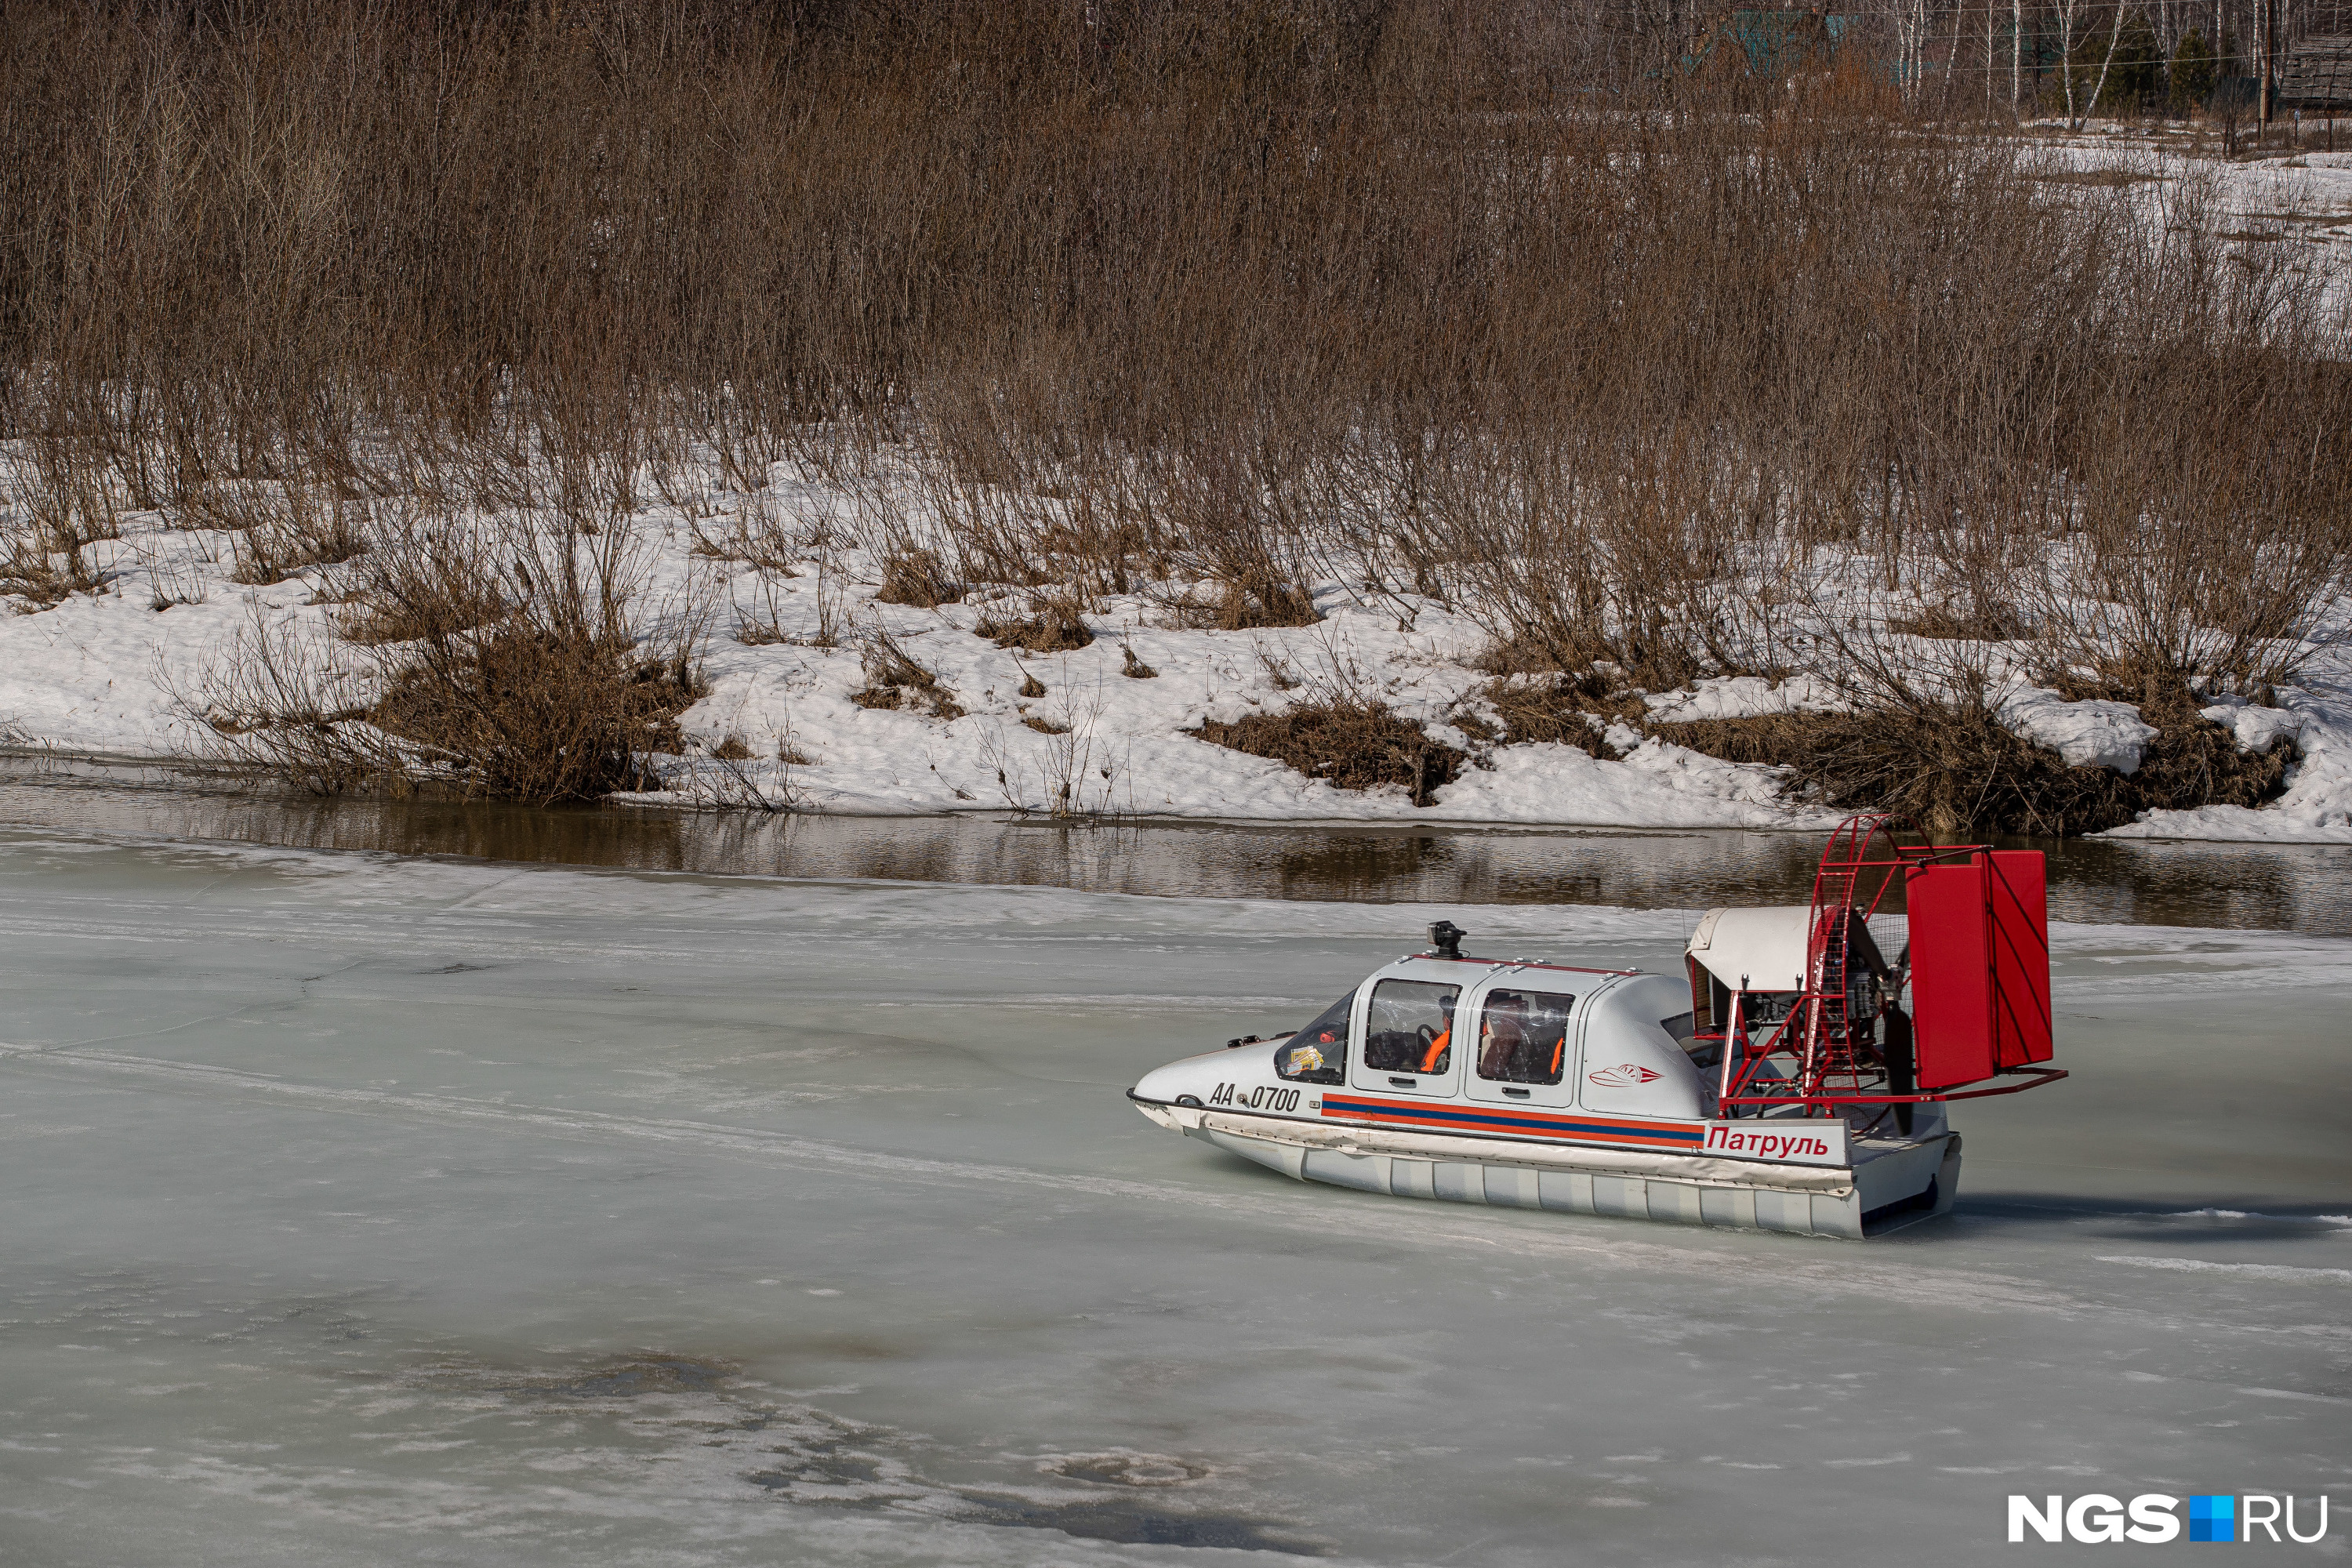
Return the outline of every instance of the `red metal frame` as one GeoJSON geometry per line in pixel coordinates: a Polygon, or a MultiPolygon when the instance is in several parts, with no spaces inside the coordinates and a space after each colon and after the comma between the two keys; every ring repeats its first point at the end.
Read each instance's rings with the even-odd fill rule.
{"type": "Polygon", "coordinates": [[[1833,831],[1816,872],[1810,902],[1806,984],[1783,1020],[1759,1044],[1748,1041],[1746,1028],[1733,1029],[1740,1005],[1737,994],[1719,1032],[1699,1037],[1721,1041],[1724,1050],[1718,1108],[1736,1116],[1735,1107],[1823,1109],[1853,1104],[1899,1105],[2003,1095],[2035,1088],[2068,1076],[2063,1070],[2033,1067],[2000,1068],[2000,1076],[2025,1076],[2030,1081],[1979,1089],[1957,1084],[1928,1092],[1893,1094],[1874,1041],[1874,1015],[1849,1016],[1856,994],[1852,973],[1853,924],[1875,913],[1898,877],[1937,862],[1986,851],[1990,846],[1906,847],[1894,841],[1887,815],[1864,814],[1847,818],[1833,831]],[[1793,1071],[1764,1078],[1768,1062],[1774,1057],[1793,1058],[1793,1071]],[[1882,874],[1866,904],[1860,898],[1865,875],[1874,870],[1882,874]],[[1885,852],[1872,858],[1881,839],[1885,852]]]}
{"type": "MultiPolygon", "coordinates": [[[[1804,1101],[1808,1104],[1844,1104],[1849,1103],[1901,1105],[2000,1096],[2022,1092],[2071,1076],[2067,1070],[2038,1068],[2006,1068],[2004,1073],[2026,1078],[2030,1080],[1991,1088],[1903,1095],[1879,1094],[1847,1096],[1817,1096],[1804,1101]]],[[[1780,1105],[1796,1102],[1778,1098],[1740,1102],[1780,1105]]]]}

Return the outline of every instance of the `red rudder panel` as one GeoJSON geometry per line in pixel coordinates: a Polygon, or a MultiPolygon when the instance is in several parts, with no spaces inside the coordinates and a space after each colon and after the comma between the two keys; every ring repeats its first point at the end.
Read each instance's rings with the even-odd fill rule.
{"type": "Polygon", "coordinates": [[[1991,851],[1988,883],[1996,1064],[2004,1069],[2049,1060],[2053,1054],[2050,965],[2043,854],[2032,851],[1991,851]]]}
{"type": "Polygon", "coordinates": [[[1987,900],[1989,869],[1979,855],[1965,864],[1944,863],[1912,868],[1906,878],[1912,1007],[1919,1090],[1929,1091],[1975,1082],[1992,1076],[1995,1067],[1995,1016],[1987,900]]]}

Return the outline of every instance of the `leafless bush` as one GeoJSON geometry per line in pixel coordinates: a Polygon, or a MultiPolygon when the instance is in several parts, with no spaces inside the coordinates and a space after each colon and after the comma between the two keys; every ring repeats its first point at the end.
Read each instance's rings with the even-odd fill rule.
{"type": "Polygon", "coordinates": [[[427,639],[393,672],[387,688],[367,716],[373,725],[410,744],[425,763],[438,764],[466,791],[534,804],[595,798],[616,789],[659,788],[645,763],[648,754],[683,750],[675,717],[698,695],[696,679],[685,660],[649,658],[626,638],[599,637],[564,624],[531,624],[536,617],[460,638],[427,639]]]}
{"type": "Polygon", "coordinates": [[[1476,694],[1479,702],[1496,716],[1493,723],[1470,706],[1450,715],[1451,722],[1476,740],[1496,743],[1553,742],[1574,746],[1598,758],[1613,758],[1618,754],[1605,738],[1609,721],[1637,718],[1644,707],[1642,700],[1611,688],[1611,682],[1598,671],[1589,671],[1580,678],[1545,672],[1497,677],[1476,694]]]}
{"type": "Polygon", "coordinates": [[[696,662],[704,626],[690,606],[650,617],[642,598],[640,550],[623,529],[587,538],[563,519],[510,519],[469,524],[404,511],[386,518],[355,563],[352,611],[307,629],[256,613],[254,624],[214,658],[179,700],[241,758],[266,765],[322,794],[366,786],[404,788],[427,780],[457,792],[539,803],[594,798],[617,788],[656,787],[646,758],[683,749],[675,717],[701,694],[696,662]]]}
{"type": "Polygon", "coordinates": [[[157,678],[184,714],[206,727],[214,753],[268,772],[316,795],[336,795],[373,786],[403,787],[411,776],[410,758],[395,739],[367,721],[376,693],[376,668],[319,626],[272,613],[250,600],[247,621],[185,688],[181,673],[159,667],[157,678]]]}
{"type": "Polygon", "coordinates": [[[1009,808],[1024,814],[1039,811],[1056,818],[1101,818],[1132,814],[1132,797],[1124,750],[1116,750],[1097,732],[1106,700],[1100,685],[1072,684],[1064,670],[1055,702],[1047,712],[1024,712],[1021,725],[1044,738],[1042,742],[1015,744],[1003,727],[982,734],[980,741],[981,760],[994,770],[1001,795],[1009,808]]]}
{"type": "Polygon", "coordinates": [[[1309,777],[1321,778],[1339,788],[1363,791],[1390,785],[1404,790],[1415,806],[1433,805],[1434,792],[1457,777],[1468,757],[1461,750],[1430,736],[1420,725],[1397,713],[1367,673],[1335,638],[1327,639],[1315,673],[1304,679],[1280,679],[1291,668],[1262,647],[1259,654],[1280,689],[1303,690],[1277,712],[1250,714],[1233,721],[1209,720],[1191,732],[1210,742],[1281,762],[1309,777]]]}
{"type": "Polygon", "coordinates": [[[797,530],[789,522],[772,493],[762,490],[751,496],[719,527],[708,527],[702,519],[689,524],[695,540],[692,554],[722,560],[741,561],[756,568],[764,577],[791,578],[799,575],[798,564],[810,550],[823,548],[824,541],[809,539],[805,530],[797,530]]]}
{"type": "Polygon", "coordinates": [[[877,621],[866,626],[859,635],[867,685],[850,699],[860,707],[874,710],[919,711],[947,721],[962,716],[965,711],[950,689],[940,682],[936,673],[918,661],[877,621]]]}
{"type": "Polygon", "coordinates": [[[282,510],[254,522],[232,539],[235,563],[230,576],[235,582],[261,584],[278,583],[311,566],[343,563],[368,548],[364,510],[339,500],[322,500],[301,489],[289,486],[282,510]]]}
{"type": "Polygon", "coordinates": [[[2240,753],[2230,731],[2176,703],[2142,707],[2143,715],[2158,728],[2129,777],[2105,768],[2071,766],[2056,752],[2010,731],[1988,702],[1955,696],[1904,710],[1864,714],[1793,714],[1654,724],[1651,731],[1662,738],[1731,760],[1788,767],[1824,805],[1886,810],[1939,837],[1994,832],[2057,836],[2095,832],[2130,822],[2146,810],[2217,804],[2254,806],[2279,795],[2293,749],[2283,743],[2262,754],[2240,753]]]}

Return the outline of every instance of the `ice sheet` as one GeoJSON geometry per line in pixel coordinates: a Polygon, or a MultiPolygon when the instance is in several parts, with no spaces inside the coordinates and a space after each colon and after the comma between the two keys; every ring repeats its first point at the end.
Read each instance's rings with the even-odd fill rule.
{"type": "Polygon", "coordinates": [[[1144,1068],[1238,1033],[1296,1023],[1446,913],[1495,950],[1662,966],[1675,957],[1690,912],[1176,900],[1033,889],[711,879],[0,835],[0,1540],[24,1563],[1239,1563],[1244,1548],[1388,1563],[1858,1562],[1900,1541],[1906,1563],[1972,1563],[2002,1541],[2007,1492],[2344,1489],[2352,1189],[2338,1119],[2352,1079],[2335,1028],[2352,987],[2352,943],[2273,932],[2058,927],[2061,1086],[1959,1110],[1969,1161],[1958,1216],[1864,1246],[1413,1203],[1293,1184],[1150,1127],[1120,1097],[1144,1068]]]}

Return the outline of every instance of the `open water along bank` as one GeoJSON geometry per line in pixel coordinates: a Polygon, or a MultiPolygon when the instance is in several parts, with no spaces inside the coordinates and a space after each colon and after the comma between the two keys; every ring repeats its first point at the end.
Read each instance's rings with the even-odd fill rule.
{"type": "Polygon", "coordinates": [[[12,1563],[1240,1563],[1244,1549],[1368,1563],[1975,1562],[2004,1542],[2008,1493],[2344,1492],[2352,1415],[2352,1180],[2342,1134],[2352,942],[2304,933],[2061,925],[2055,942],[2061,1086],[1957,1109],[1969,1163],[1957,1215],[1864,1245],[1386,1199],[1295,1184],[1148,1125],[1121,1096],[1145,1068],[1232,1035],[1297,1024],[1444,914],[1508,949],[1664,968],[1676,962],[1689,911],[1147,899],[1065,889],[732,879],[159,842],[17,827],[0,837],[0,1542],[12,1563]]]}
{"type": "MultiPolygon", "coordinates": [[[[1370,826],[1307,827],[1129,822],[1082,825],[994,816],[854,817],[618,807],[537,808],[483,802],[309,797],[255,789],[247,779],[187,770],[0,753],[0,825],[119,835],[707,874],[875,879],[1052,887],[1159,896],[1453,903],[1567,903],[1675,909],[1808,899],[1822,835],[1758,831],[1509,830],[1370,826]]],[[[2352,936],[2352,846],[2077,840],[2012,841],[2049,855],[2053,917],[2082,922],[2286,929],[2352,936]]]]}

